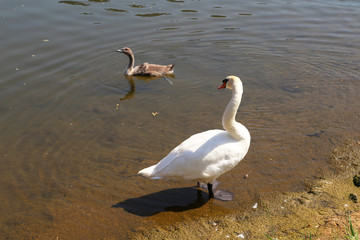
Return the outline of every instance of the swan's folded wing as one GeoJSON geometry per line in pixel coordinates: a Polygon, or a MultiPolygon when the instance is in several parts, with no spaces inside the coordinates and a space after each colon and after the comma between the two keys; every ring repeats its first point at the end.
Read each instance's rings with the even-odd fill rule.
{"type": "Polygon", "coordinates": [[[212,173],[217,171],[216,169],[221,168],[221,166],[226,169],[235,164],[230,163],[226,160],[236,158],[237,154],[233,150],[238,147],[239,142],[230,137],[228,133],[222,130],[210,130],[208,131],[193,135],[171,151],[168,155],[157,164],[153,172],[153,176],[171,177],[187,179],[196,179],[203,178],[212,173]]]}
{"type": "Polygon", "coordinates": [[[204,165],[203,175],[207,177],[215,179],[226,172],[232,169],[244,158],[248,151],[249,147],[249,142],[243,141],[229,141],[225,143],[220,145],[219,145],[210,152],[204,157],[202,161],[204,165]]]}
{"type": "Polygon", "coordinates": [[[201,145],[202,145],[216,134],[221,132],[225,132],[222,130],[211,130],[203,132],[191,136],[176,147],[165,157],[157,164],[155,168],[154,173],[159,173],[170,164],[174,164],[175,161],[180,161],[185,160],[189,157],[188,155],[193,153],[201,147],[201,145]]]}

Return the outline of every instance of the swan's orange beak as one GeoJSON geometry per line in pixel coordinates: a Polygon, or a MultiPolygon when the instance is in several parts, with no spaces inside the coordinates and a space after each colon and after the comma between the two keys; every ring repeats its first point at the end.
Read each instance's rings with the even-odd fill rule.
{"type": "Polygon", "coordinates": [[[225,82],[220,86],[217,88],[220,89],[226,88],[226,82],[225,82]]]}

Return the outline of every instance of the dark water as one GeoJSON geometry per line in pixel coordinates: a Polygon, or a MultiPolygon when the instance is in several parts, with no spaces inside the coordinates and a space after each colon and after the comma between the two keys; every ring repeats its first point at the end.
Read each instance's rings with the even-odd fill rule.
{"type": "Polygon", "coordinates": [[[360,100],[359,68],[360,64],[360,3],[356,1],[250,1],[246,2],[232,1],[114,1],[107,0],[73,1],[5,1],[0,2],[0,50],[2,56],[0,60],[0,235],[2,239],[75,239],[126,238],[127,232],[149,226],[242,210],[252,206],[258,193],[302,189],[304,181],[318,176],[327,166],[330,151],[347,138],[360,138],[359,114],[360,100]],[[230,74],[239,76],[244,82],[244,95],[237,119],[249,128],[252,136],[252,143],[247,157],[233,170],[220,178],[222,188],[234,192],[236,199],[232,202],[207,201],[205,193],[198,195],[192,182],[149,181],[136,175],[140,169],[156,163],[188,136],[208,129],[221,128],[221,115],[230,97],[230,91],[218,91],[217,87],[223,78],[230,74]],[[128,58],[114,51],[125,46],[131,47],[135,53],[137,63],[148,61],[165,64],[175,63],[175,78],[171,78],[172,85],[162,79],[126,79],[122,74],[128,58]]]}

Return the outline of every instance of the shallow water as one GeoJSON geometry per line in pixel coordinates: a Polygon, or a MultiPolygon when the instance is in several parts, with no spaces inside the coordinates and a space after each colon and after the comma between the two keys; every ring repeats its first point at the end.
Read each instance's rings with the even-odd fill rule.
{"type": "Polygon", "coordinates": [[[128,232],[149,226],[242,210],[251,206],[260,193],[302,189],[305,180],[318,176],[328,166],[327,161],[331,150],[345,139],[360,137],[359,113],[360,19],[358,12],[360,5],[357,1],[253,1],[246,3],[235,1],[165,1],[127,1],[119,3],[110,0],[72,1],[4,1],[0,5],[0,29],[4,36],[0,40],[1,59],[0,98],[0,227],[0,238],[77,239],[126,238],[128,232]],[[230,92],[216,90],[222,79],[230,74],[238,75],[244,82],[244,93],[237,119],[247,126],[252,136],[252,142],[248,155],[235,169],[219,178],[222,189],[230,190],[236,195],[233,202],[207,201],[205,192],[198,195],[191,182],[151,181],[137,177],[138,170],[156,163],[188,136],[208,129],[221,128],[221,115],[230,97],[230,92]],[[147,61],[164,64],[176,63],[175,78],[170,78],[172,85],[162,79],[127,79],[122,75],[128,58],[114,51],[125,46],[132,47],[138,64],[147,61]]]}

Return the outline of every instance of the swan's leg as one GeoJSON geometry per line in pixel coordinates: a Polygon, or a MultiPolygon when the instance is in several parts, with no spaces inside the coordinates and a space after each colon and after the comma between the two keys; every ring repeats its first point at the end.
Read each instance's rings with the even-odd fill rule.
{"type": "MultiPolygon", "coordinates": [[[[208,192],[209,196],[209,199],[213,198],[224,201],[229,201],[233,200],[233,194],[230,192],[222,190],[215,190],[219,183],[218,181],[214,181],[213,183],[207,183],[208,192]]],[[[203,187],[205,184],[198,182],[198,186],[201,188],[205,188],[203,187]]]]}
{"type": "Polygon", "coordinates": [[[224,201],[229,201],[233,200],[233,194],[230,192],[222,190],[215,190],[219,183],[218,181],[214,181],[213,183],[208,183],[207,185],[208,187],[209,199],[212,198],[213,198],[224,201]]]}
{"type": "Polygon", "coordinates": [[[212,198],[214,198],[213,188],[213,184],[209,183],[208,182],[207,187],[208,187],[209,199],[212,198]]]}
{"type": "MultiPolygon", "coordinates": [[[[197,182],[197,187],[200,188],[205,189],[203,190],[208,190],[207,184],[202,182],[197,181],[199,182],[197,182]]],[[[212,182],[211,181],[213,191],[215,191],[219,185],[220,183],[219,181],[215,180],[212,182]]]]}

